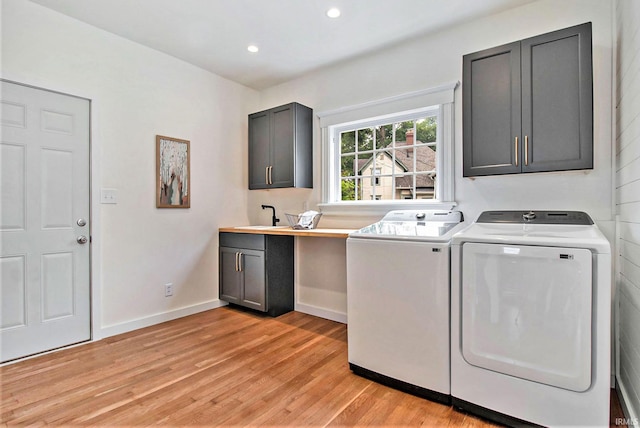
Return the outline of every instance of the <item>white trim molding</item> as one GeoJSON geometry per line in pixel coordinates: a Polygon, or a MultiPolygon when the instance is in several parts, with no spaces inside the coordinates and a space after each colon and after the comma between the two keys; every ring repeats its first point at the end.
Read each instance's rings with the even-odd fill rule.
{"type": "Polygon", "coordinates": [[[401,94],[380,99],[320,112],[317,113],[322,128],[338,124],[361,120],[365,118],[382,116],[399,112],[412,110],[428,106],[450,103],[454,103],[454,91],[460,85],[460,81],[446,84],[435,87],[401,94]]]}
{"type": "Polygon", "coordinates": [[[454,200],[454,176],[455,172],[454,157],[455,125],[454,116],[455,89],[459,87],[459,81],[436,87],[339,108],[318,113],[321,129],[322,153],[322,201],[319,205],[320,210],[326,215],[382,215],[391,210],[398,209],[451,209],[457,204],[454,200]],[[438,133],[438,146],[437,169],[442,178],[436,182],[436,200],[386,200],[373,202],[367,201],[337,201],[335,180],[340,168],[336,134],[352,126],[365,127],[387,120],[399,120],[419,116],[436,110],[439,122],[438,133]]]}
{"type": "Polygon", "coordinates": [[[103,338],[109,337],[139,329],[165,322],[213,309],[228,305],[227,303],[218,299],[211,301],[181,308],[166,312],[113,325],[102,328],[100,332],[100,337],[103,338]]]}
{"type": "Polygon", "coordinates": [[[296,302],[295,305],[295,311],[338,322],[343,324],[347,324],[347,314],[340,312],[307,304],[296,302]]]}

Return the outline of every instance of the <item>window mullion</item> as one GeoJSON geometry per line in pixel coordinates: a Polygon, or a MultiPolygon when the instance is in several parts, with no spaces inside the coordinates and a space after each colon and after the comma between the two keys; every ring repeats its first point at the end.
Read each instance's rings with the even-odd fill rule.
{"type": "Polygon", "coordinates": [[[412,147],[413,153],[413,199],[416,200],[417,198],[417,159],[418,155],[417,138],[418,138],[417,131],[417,125],[415,119],[413,122],[413,136],[414,134],[413,143],[413,149],[412,147]]]}
{"type": "Polygon", "coordinates": [[[396,188],[397,190],[396,183],[396,133],[397,125],[394,123],[392,126],[392,140],[391,144],[392,150],[391,149],[392,157],[392,200],[396,200],[396,188]]]}
{"type": "Polygon", "coordinates": [[[372,147],[373,151],[372,156],[373,157],[372,162],[372,197],[371,195],[372,201],[376,199],[377,192],[376,173],[377,164],[376,141],[376,132],[375,127],[371,127],[373,136],[372,147]]]}
{"type": "Polygon", "coordinates": [[[360,196],[360,189],[359,168],[359,133],[357,128],[354,132],[354,154],[355,152],[353,169],[354,171],[354,189],[355,193],[354,197],[356,201],[361,200],[360,196]]]}

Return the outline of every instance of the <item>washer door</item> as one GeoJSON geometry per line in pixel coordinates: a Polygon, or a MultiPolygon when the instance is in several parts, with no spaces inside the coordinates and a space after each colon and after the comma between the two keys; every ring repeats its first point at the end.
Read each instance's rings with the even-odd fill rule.
{"type": "Polygon", "coordinates": [[[463,250],[461,305],[461,344],[463,357],[471,365],[516,377],[578,392],[586,391],[591,384],[592,264],[592,252],[586,249],[471,243],[464,243],[463,250]]]}

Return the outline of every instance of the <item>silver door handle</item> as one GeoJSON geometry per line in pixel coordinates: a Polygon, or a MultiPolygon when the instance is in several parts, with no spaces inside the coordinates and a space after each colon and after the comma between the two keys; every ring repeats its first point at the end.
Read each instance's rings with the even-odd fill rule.
{"type": "Polygon", "coordinates": [[[243,268],[242,263],[242,259],[243,253],[239,252],[237,252],[235,253],[236,259],[236,263],[235,268],[236,272],[242,272],[243,268]]]}
{"type": "Polygon", "coordinates": [[[86,244],[88,242],[88,238],[86,236],[82,235],[77,237],[77,242],[80,244],[86,244]]]}
{"type": "Polygon", "coordinates": [[[87,224],[86,220],[82,218],[79,218],[76,223],[77,223],[78,226],[83,227],[87,224]]]}
{"type": "Polygon", "coordinates": [[[272,166],[269,166],[265,167],[265,180],[267,185],[269,185],[273,184],[272,179],[272,166]]]}

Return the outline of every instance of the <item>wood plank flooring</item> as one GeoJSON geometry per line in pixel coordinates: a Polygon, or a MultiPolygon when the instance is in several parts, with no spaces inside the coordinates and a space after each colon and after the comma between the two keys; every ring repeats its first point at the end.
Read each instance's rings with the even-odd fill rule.
{"type": "Polygon", "coordinates": [[[273,318],[224,307],[184,318],[16,363],[0,367],[1,396],[0,423],[7,426],[46,425],[137,426],[141,425],[196,426],[424,426],[490,427],[494,425],[446,406],[403,393],[352,374],[348,367],[345,325],[296,312],[273,318]]]}

